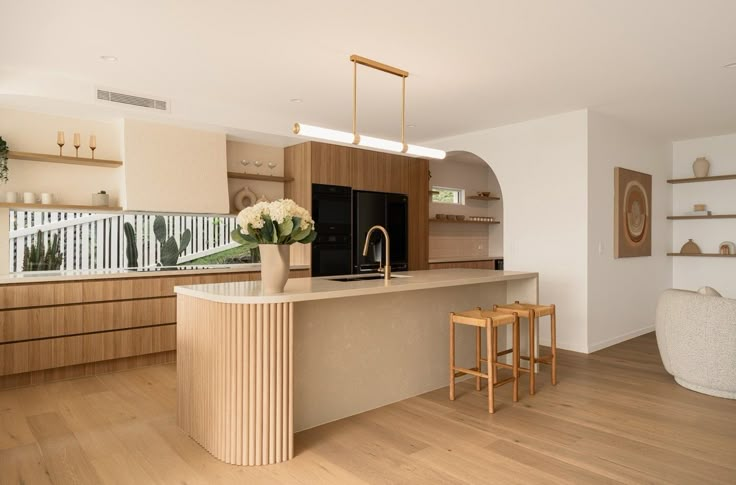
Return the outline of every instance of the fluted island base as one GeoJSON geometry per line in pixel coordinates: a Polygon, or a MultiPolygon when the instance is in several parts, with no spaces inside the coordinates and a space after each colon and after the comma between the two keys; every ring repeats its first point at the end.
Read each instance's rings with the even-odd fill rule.
{"type": "Polygon", "coordinates": [[[263,465],[283,462],[293,457],[293,303],[230,304],[207,301],[179,294],[177,306],[177,357],[178,425],[215,457],[227,463],[239,465],[263,465]]]}

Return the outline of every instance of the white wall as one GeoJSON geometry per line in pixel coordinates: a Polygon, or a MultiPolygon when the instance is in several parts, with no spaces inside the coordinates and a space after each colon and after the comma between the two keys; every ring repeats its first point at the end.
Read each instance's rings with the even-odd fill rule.
{"type": "MultiPolygon", "coordinates": [[[[236,141],[227,141],[227,171],[242,173],[247,170],[247,173],[252,174],[283,176],[284,164],[284,148],[274,147],[236,141]],[[267,165],[270,160],[278,164],[272,171],[267,165]],[[256,168],[252,162],[258,160],[264,162],[260,168],[256,168]],[[245,169],[240,162],[243,159],[251,162],[245,169]]],[[[228,179],[231,212],[236,210],[233,204],[233,196],[243,188],[248,187],[259,196],[264,195],[270,200],[277,200],[284,197],[284,184],[274,182],[237,179],[228,179]]]]}
{"type": "MultiPolygon", "coordinates": [[[[503,257],[503,225],[430,223],[429,232],[429,260],[459,257],[503,257]]],[[[449,160],[430,160],[431,185],[465,189],[467,196],[474,195],[479,191],[490,191],[495,195],[501,195],[499,183],[492,170],[480,160],[476,164],[449,160]]],[[[430,202],[429,213],[431,219],[438,213],[493,217],[500,221],[503,215],[503,201],[482,201],[467,199],[465,205],[459,205],[430,202]]]]}
{"type": "Polygon", "coordinates": [[[672,278],[671,258],[667,256],[672,235],[672,222],[665,220],[670,210],[671,186],[665,182],[670,176],[671,142],[654,139],[631,129],[611,118],[591,111],[588,118],[588,350],[592,352],[639,335],[653,331],[656,302],[660,293],[671,286],[672,278]],[[614,169],[618,166],[652,175],[652,256],[614,259],[614,169]]]}
{"type": "MultiPolygon", "coordinates": [[[[466,150],[480,157],[487,162],[498,178],[503,194],[504,256],[507,269],[540,272],[540,301],[557,304],[558,310],[557,342],[560,348],[583,352],[587,352],[587,250],[588,196],[587,111],[582,110],[434,141],[430,144],[448,150],[466,150]]],[[[548,341],[548,326],[542,325],[540,341],[548,341]]]]}
{"type": "MultiPolygon", "coordinates": [[[[693,177],[692,164],[697,157],[704,156],[711,162],[710,175],[736,174],[736,134],[680,141],[673,144],[673,154],[672,171],[674,178],[684,178],[693,177]]],[[[673,257],[673,287],[694,290],[703,286],[712,286],[727,297],[736,298],[736,259],[697,257],[693,258],[673,257]]],[[[692,205],[696,203],[705,203],[714,214],[736,214],[736,180],[725,181],[682,184],[673,184],[672,214],[677,215],[692,211],[692,205]]],[[[717,253],[719,244],[724,241],[736,242],[736,219],[721,219],[719,220],[695,220],[673,221],[672,246],[673,252],[678,252],[683,244],[690,238],[696,242],[704,253],[717,253]]]]}

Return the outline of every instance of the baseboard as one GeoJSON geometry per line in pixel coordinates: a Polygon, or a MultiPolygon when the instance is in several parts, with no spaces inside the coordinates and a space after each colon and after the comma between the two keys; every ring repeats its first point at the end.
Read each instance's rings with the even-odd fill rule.
{"type": "Polygon", "coordinates": [[[592,353],[622,342],[632,339],[637,337],[655,331],[655,325],[651,325],[646,327],[618,336],[614,338],[602,341],[588,346],[588,353],[592,353]]]}

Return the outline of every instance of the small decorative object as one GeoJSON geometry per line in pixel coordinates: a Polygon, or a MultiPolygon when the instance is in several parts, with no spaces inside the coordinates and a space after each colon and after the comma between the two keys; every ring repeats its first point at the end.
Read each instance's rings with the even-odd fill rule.
{"type": "Polygon", "coordinates": [[[289,199],[282,199],[272,202],[260,202],[241,211],[237,217],[238,225],[231,235],[232,240],[250,249],[259,248],[261,260],[261,269],[262,287],[265,294],[282,293],[289,276],[290,262],[289,245],[297,242],[304,244],[310,243],[315,239],[317,234],[314,228],[314,223],[308,211],[289,199]]]}
{"type": "Polygon", "coordinates": [[[477,195],[481,197],[490,197],[490,192],[484,191],[486,192],[477,192],[477,195]]]}
{"type": "Polygon", "coordinates": [[[155,216],[153,227],[155,237],[159,244],[160,254],[158,266],[169,267],[174,267],[177,265],[179,256],[184,252],[191,241],[192,235],[190,229],[186,229],[180,236],[178,245],[174,236],[167,237],[168,232],[165,220],[163,216],[155,216]]]}
{"type": "Polygon", "coordinates": [[[97,147],[96,142],[96,135],[90,135],[89,146],[92,154],[91,158],[94,159],[94,152],[97,147]]]}
{"type": "Polygon", "coordinates": [[[698,212],[702,212],[706,211],[706,204],[694,204],[693,207],[693,211],[698,212]]]}
{"type": "Polygon", "coordinates": [[[263,165],[263,162],[259,160],[257,160],[253,162],[254,167],[256,167],[256,173],[258,173],[258,169],[263,165]]]}
{"type": "Polygon", "coordinates": [[[495,220],[495,218],[493,217],[489,217],[487,218],[489,222],[494,222],[495,220]]]}
{"type": "Polygon", "coordinates": [[[464,221],[465,219],[465,215],[456,215],[456,220],[460,221],[464,221]]]}
{"type": "Polygon", "coordinates": [[[247,174],[247,166],[250,165],[251,162],[246,160],[241,160],[240,162],[241,164],[244,168],[244,174],[247,174]]]}
{"type": "Polygon", "coordinates": [[[704,157],[698,157],[693,163],[693,171],[696,178],[700,178],[707,177],[709,172],[710,166],[710,162],[704,157]]]}
{"type": "Polygon", "coordinates": [[[43,232],[38,231],[35,242],[31,243],[30,247],[26,246],[25,249],[23,264],[23,271],[48,271],[59,270],[64,260],[64,255],[61,251],[59,243],[59,233],[54,234],[51,244],[47,249],[45,246],[43,232]]]}
{"type": "Polygon", "coordinates": [[[16,192],[6,192],[5,197],[5,201],[8,203],[17,203],[18,201],[18,193],[16,192]]]}
{"type": "Polygon", "coordinates": [[[8,183],[8,173],[9,171],[7,163],[9,151],[7,144],[0,136],[0,181],[4,183],[8,183]]]}
{"type": "Polygon", "coordinates": [[[36,202],[36,194],[32,192],[24,192],[23,197],[23,202],[27,204],[35,204],[36,202]]]}
{"type": "Polygon", "coordinates": [[[274,168],[279,164],[275,163],[277,162],[269,161],[267,165],[271,171],[271,176],[273,176],[273,172],[274,168]]]}
{"type": "Polygon", "coordinates": [[[73,144],[75,148],[76,152],[76,153],[75,157],[78,158],[79,156],[79,151],[78,153],[79,148],[81,145],[81,138],[79,133],[74,133],[73,138],[73,144]]]}
{"type": "Polygon", "coordinates": [[[59,147],[59,156],[62,156],[63,152],[62,151],[63,145],[64,147],[65,141],[64,132],[62,131],[58,131],[57,134],[57,144],[59,147]]]}
{"type": "Polygon", "coordinates": [[[54,194],[50,193],[42,193],[41,196],[41,203],[47,205],[53,204],[53,202],[54,194]]]}
{"type": "Polygon", "coordinates": [[[614,230],[614,254],[615,258],[651,256],[651,223],[652,179],[651,175],[618,167],[614,167],[614,195],[615,199],[614,230]]]}
{"type": "Polygon", "coordinates": [[[689,239],[682,247],[680,251],[681,254],[701,254],[701,251],[699,247],[693,240],[694,239],[689,239]]]}
{"type": "Polygon", "coordinates": [[[137,246],[135,230],[130,222],[125,222],[124,225],[124,232],[126,240],[126,250],[127,268],[138,268],[138,250],[137,246]]]}
{"type": "Polygon", "coordinates": [[[248,193],[251,189],[247,186],[236,193],[233,197],[233,204],[237,211],[240,211],[249,206],[253,204],[255,201],[248,193]]]}
{"type": "Polygon", "coordinates": [[[103,190],[97,193],[92,195],[92,206],[109,206],[109,194],[108,194],[103,190]]]}
{"type": "Polygon", "coordinates": [[[719,253],[725,255],[736,255],[736,246],[733,242],[727,241],[725,241],[719,244],[719,253]]]}
{"type": "Polygon", "coordinates": [[[437,215],[436,213],[436,219],[440,220],[444,220],[447,219],[447,215],[438,213],[437,215]]]}

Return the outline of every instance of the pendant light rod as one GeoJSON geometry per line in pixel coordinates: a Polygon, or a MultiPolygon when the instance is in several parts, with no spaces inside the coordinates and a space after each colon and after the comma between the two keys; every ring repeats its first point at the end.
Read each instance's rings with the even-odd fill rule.
{"type": "Polygon", "coordinates": [[[394,75],[405,78],[409,76],[409,72],[380,62],[357,55],[354,54],[350,56],[350,60],[355,63],[394,75]]]}

